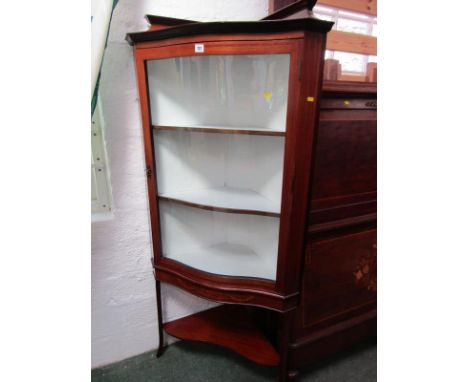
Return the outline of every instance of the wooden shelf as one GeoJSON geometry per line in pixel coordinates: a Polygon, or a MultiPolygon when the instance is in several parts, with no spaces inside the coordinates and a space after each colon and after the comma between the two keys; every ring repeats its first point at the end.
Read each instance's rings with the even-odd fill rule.
{"type": "Polygon", "coordinates": [[[285,136],[285,131],[272,130],[253,127],[238,127],[216,126],[154,126],[153,124],[153,129],[161,131],[175,131],[173,132],[182,131],[206,133],[231,134],[253,135],[270,136],[285,136]]]}
{"type": "Polygon", "coordinates": [[[224,305],[176,320],[164,324],[164,328],[167,333],[173,336],[181,339],[212,343],[218,345],[225,347],[239,354],[252,361],[262,365],[275,366],[279,365],[279,357],[277,352],[260,330],[256,327],[247,310],[244,306],[234,305],[224,305]]]}
{"type": "Polygon", "coordinates": [[[224,242],[215,245],[203,247],[195,248],[185,252],[173,254],[169,253],[164,254],[164,257],[177,261],[183,264],[209,273],[226,276],[257,278],[271,280],[276,280],[276,257],[264,258],[247,245],[224,242]]]}
{"type": "Polygon", "coordinates": [[[170,192],[158,195],[159,199],[171,201],[197,208],[213,211],[242,214],[250,214],[263,216],[280,217],[280,206],[256,192],[251,190],[228,187],[214,187],[211,188],[170,192]]]}

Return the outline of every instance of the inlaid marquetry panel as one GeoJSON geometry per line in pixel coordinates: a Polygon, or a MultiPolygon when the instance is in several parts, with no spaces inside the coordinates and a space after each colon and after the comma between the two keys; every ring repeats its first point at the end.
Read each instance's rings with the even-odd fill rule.
{"type": "Polygon", "coordinates": [[[375,228],[364,231],[346,234],[335,237],[329,237],[311,241],[306,249],[303,282],[302,302],[301,303],[303,326],[308,326],[326,319],[360,309],[375,302],[377,287],[377,253],[376,232],[375,228]]]}

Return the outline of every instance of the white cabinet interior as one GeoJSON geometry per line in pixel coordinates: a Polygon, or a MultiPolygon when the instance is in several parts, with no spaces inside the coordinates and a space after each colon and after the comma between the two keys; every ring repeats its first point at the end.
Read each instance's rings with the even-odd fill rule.
{"type": "Polygon", "coordinates": [[[155,153],[159,196],[205,205],[227,209],[238,209],[254,212],[264,212],[273,216],[278,216],[280,212],[284,149],[284,138],[247,135],[236,135],[188,132],[158,131],[155,135],[155,153]]]}
{"type": "Polygon", "coordinates": [[[148,61],[146,65],[148,78],[151,119],[154,131],[154,142],[161,241],[163,256],[200,270],[226,276],[251,277],[275,280],[276,275],[281,207],[290,54],[261,55],[224,55],[179,57],[148,61]]]}
{"type": "Polygon", "coordinates": [[[270,55],[221,55],[180,57],[148,61],[147,68],[152,122],[153,126],[195,127],[285,132],[286,113],[288,94],[289,54],[272,54],[270,55]]]}
{"type": "Polygon", "coordinates": [[[159,205],[160,213],[162,248],[163,256],[180,262],[191,267],[204,271],[221,275],[245,277],[253,277],[276,280],[279,225],[279,218],[244,214],[222,213],[184,206],[173,202],[165,201],[160,201],[159,205]]]}

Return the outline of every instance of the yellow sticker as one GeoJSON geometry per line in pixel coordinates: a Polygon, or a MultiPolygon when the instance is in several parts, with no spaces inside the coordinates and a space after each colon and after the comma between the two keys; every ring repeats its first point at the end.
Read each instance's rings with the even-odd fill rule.
{"type": "Polygon", "coordinates": [[[311,96],[308,96],[307,98],[307,102],[314,102],[315,100],[315,98],[311,96]]]}
{"type": "Polygon", "coordinates": [[[266,101],[269,101],[273,95],[274,94],[270,91],[267,91],[263,93],[263,96],[266,101]]]}
{"type": "Polygon", "coordinates": [[[349,105],[350,103],[350,101],[346,100],[344,102],[345,105],[349,105]]]}

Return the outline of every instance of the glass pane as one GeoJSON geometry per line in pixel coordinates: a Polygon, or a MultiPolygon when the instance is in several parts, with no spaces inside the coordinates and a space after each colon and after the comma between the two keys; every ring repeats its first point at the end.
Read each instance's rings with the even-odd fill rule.
{"type": "Polygon", "coordinates": [[[288,89],[289,55],[285,54],[273,55],[223,55],[184,57],[150,61],[147,66],[150,92],[152,120],[153,125],[171,126],[218,127],[284,131],[286,118],[286,110],[288,89]]]}
{"type": "Polygon", "coordinates": [[[313,9],[314,15],[317,14],[334,14],[336,11],[336,9],[320,5],[316,5],[313,9]]]}
{"type": "Polygon", "coordinates": [[[223,213],[188,207],[173,202],[161,201],[159,205],[163,256],[185,264],[191,267],[211,273],[228,276],[253,277],[275,280],[276,278],[279,219],[252,215],[223,213]]]}
{"type": "Polygon", "coordinates": [[[340,31],[350,32],[354,33],[363,34],[368,34],[368,23],[365,22],[352,20],[343,18],[339,18],[337,22],[337,24],[336,29],[340,31]]]}
{"type": "Polygon", "coordinates": [[[329,21],[333,21],[333,19],[334,19],[332,15],[322,14],[324,13],[319,13],[315,11],[314,14],[315,17],[324,20],[329,21]]]}
{"type": "Polygon", "coordinates": [[[251,277],[275,280],[276,274],[281,206],[289,67],[289,54],[251,55],[202,56],[164,59],[147,62],[151,114],[154,127],[154,142],[161,231],[162,255],[196,269],[225,276],[251,277]]]}
{"type": "Polygon", "coordinates": [[[198,204],[227,209],[237,209],[274,214],[280,214],[281,198],[281,189],[283,173],[284,137],[276,137],[247,135],[202,133],[198,132],[158,131],[155,135],[155,154],[157,170],[158,193],[162,196],[198,204]]]}
{"type": "Polygon", "coordinates": [[[372,17],[361,13],[351,12],[349,11],[339,10],[339,16],[344,18],[355,19],[360,20],[358,19],[365,20],[372,20],[372,17]]]}
{"type": "Polygon", "coordinates": [[[366,64],[365,55],[335,51],[334,58],[339,60],[342,68],[342,72],[351,72],[362,73],[366,71],[366,64]]]}

